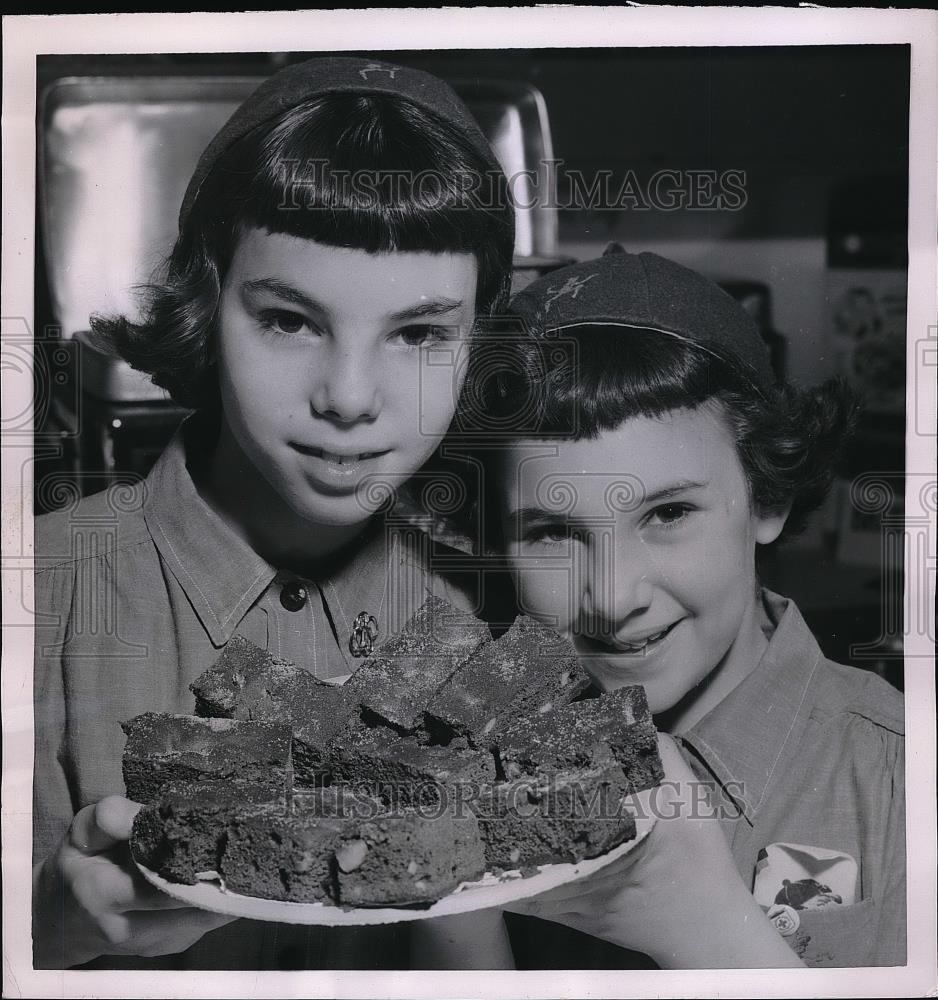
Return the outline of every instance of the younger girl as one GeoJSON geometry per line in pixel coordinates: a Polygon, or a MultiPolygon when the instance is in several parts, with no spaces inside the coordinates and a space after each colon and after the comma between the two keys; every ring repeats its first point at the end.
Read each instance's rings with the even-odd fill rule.
{"type": "Polygon", "coordinates": [[[422,468],[450,424],[459,394],[461,365],[426,364],[428,348],[442,344],[454,358],[467,347],[475,316],[497,310],[509,283],[514,227],[504,177],[475,122],[449,86],[422,72],[373,60],[329,57],[292,66],[267,81],[240,107],[204,152],[186,193],[166,280],[150,290],[144,322],[98,319],[93,326],[178,402],[195,410],[142,485],[101,493],[37,521],[34,833],[34,940],[36,966],[59,969],[94,960],[102,967],[156,968],[408,967],[407,938],[394,933],[310,933],[274,924],[237,923],[180,906],[142,882],[130,861],[127,840],[136,806],[121,797],[122,721],[146,711],[192,713],[189,683],[211,664],[236,632],[327,679],[352,673],[373,637],[357,621],[375,616],[381,640],[409,617],[431,589],[458,602],[460,595],[429,574],[419,533],[395,537],[386,499],[422,468]],[[140,960],[188,950],[177,958],[140,960]]]}
{"type": "Polygon", "coordinates": [[[657,825],[637,851],[593,878],[574,883],[518,909],[580,932],[550,932],[550,924],[512,926],[519,965],[538,967],[708,967],[897,965],[905,962],[904,714],[901,694],[874,674],[826,661],[793,602],[759,587],[755,551],[799,530],[831,482],[834,456],[851,420],[852,406],[836,383],[805,391],[776,383],[755,324],[731,298],[701,276],[655,255],[615,253],[553,273],[527,287],[511,304],[530,332],[517,341],[484,411],[493,426],[509,427],[514,413],[526,421],[488,464],[521,610],[556,626],[571,638],[599,690],[643,684],[659,730],[668,788],[657,797],[657,825]]]}

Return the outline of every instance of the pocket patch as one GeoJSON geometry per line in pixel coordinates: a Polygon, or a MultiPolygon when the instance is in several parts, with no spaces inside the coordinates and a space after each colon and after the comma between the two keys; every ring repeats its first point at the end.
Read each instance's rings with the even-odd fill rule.
{"type": "Polygon", "coordinates": [[[769,845],[760,852],[756,863],[753,896],[763,908],[782,906],[792,912],[853,904],[856,898],[857,862],[851,855],[845,852],[812,846],[779,842],[769,845]]]}

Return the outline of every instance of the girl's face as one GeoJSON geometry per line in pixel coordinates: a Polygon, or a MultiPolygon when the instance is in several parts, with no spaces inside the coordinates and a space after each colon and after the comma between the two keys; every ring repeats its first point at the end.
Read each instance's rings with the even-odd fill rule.
{"type": "Polygon", "coordinates": [[[424,463],[451,422],[462,381],[453,360],[469,337],[474,317],[477,263],[472,254],[405,252],[371,254],[359,249],[337,248],[300,238],[250,228],[239,241],[222,288],[219,310],[217,356],[222,406],[222,440],[241,452],[250,476],[256,474],[304,521],[346,527],[366,521],[386,493],[368,487],[377,481],[399,486],[424,463]]]}
{"type": "Polygon", "coordinates": [[[692,713],[682,721],[690,725],[718,702],[756,663],[765,643],[756,613],[754,545],[772,541],[781,531],[785,516],[762,516],[751,509],[747,483],[731,436],[718,407],[703,406],[697,409],[672,411],[659,418],[636,417],[593,440],[551,442],[519,441],[508,447],[503,468],[504,530],[521,609],[554,626],[571,638],[596,684],[605,691],[629,684],[644,684],[653,714],[670,710],[691,692],[692,713]]]}

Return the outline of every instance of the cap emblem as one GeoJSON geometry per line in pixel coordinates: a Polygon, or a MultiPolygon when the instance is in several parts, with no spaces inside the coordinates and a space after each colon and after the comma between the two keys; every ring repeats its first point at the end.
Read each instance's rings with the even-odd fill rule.
{"type": "Polygon", "coordinates": [[[598,273],[594,273],[581,277],[568,277],[562,286],[555,286],[548,288],[545,298],[545,308],[549,311],[554,302],[559,298],[569,295],[572,298],[577,298],[579,291],[585,286],[587,282],[596,277],[598,273]]]}
{"type": "Polygon", "coordinates": [[[370,73],[387,73],[390,79],[396,79],[396,68],[383,66],[378,63],[372,62],[362,68],[358,71],[363,80],[368,81],[370,73]]]}

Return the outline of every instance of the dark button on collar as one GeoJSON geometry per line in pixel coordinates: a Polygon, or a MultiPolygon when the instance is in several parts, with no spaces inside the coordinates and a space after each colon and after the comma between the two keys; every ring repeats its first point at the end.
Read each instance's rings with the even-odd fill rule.
{"type": "Polygon", "coordinates": [[[295,612],[301,610],[304,606],[308,597],[307,589],[299,581],[291,581],[282,587],[280,595],[280,601],[283,607],[288,611],[295,612]]]}

